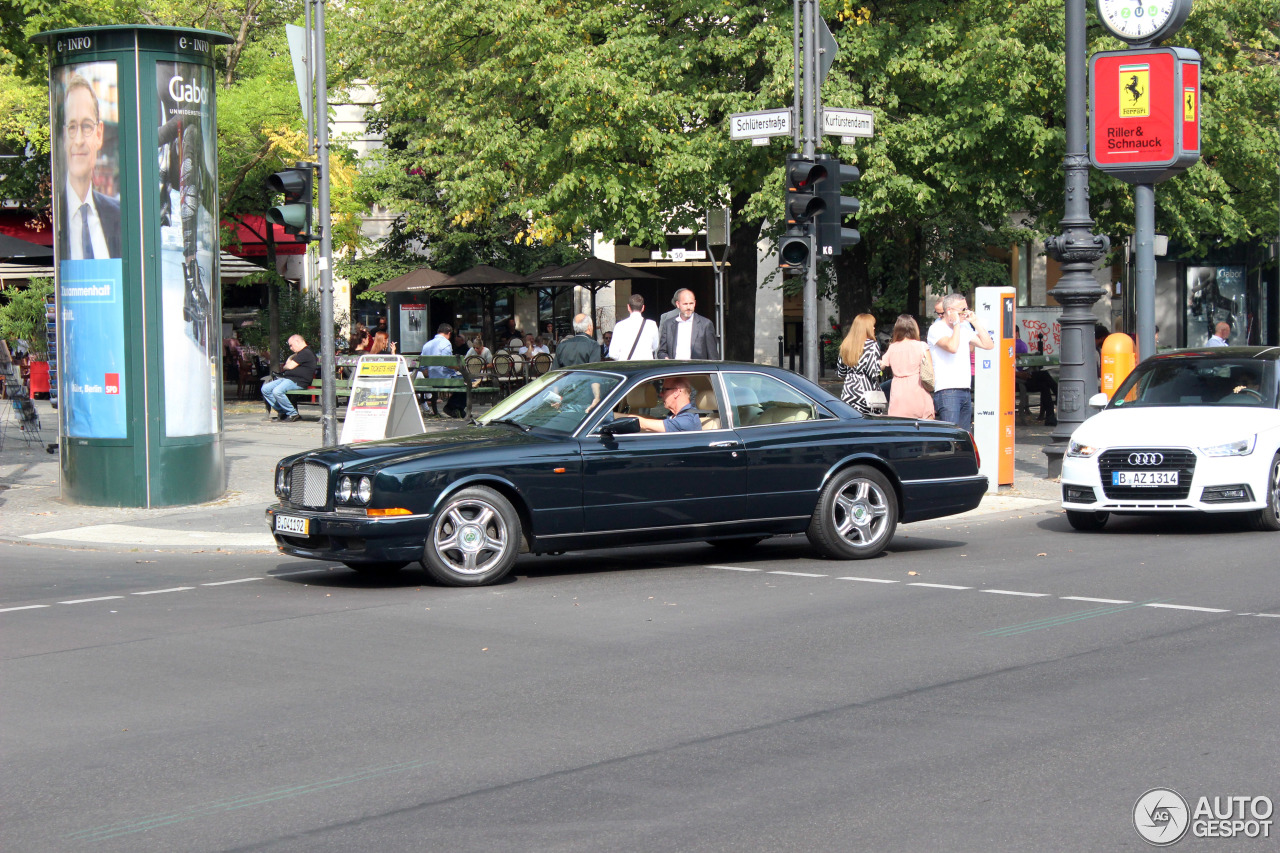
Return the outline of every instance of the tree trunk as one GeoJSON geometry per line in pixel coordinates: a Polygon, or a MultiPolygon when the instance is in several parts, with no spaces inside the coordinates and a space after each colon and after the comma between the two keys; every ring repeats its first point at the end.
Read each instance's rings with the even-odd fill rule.
{"type": "Polygon", "coordinates": [[[728,264],[725,274],[724,337],[722,357],[727,360],[755,362],[755,324],[757,279],[757,245],[763,221],[758,219],[745,221],[740,218],[748,196],[741,194],[732,199],[732,221],[737,225],[732,230],[726,260],[728,264]]]}

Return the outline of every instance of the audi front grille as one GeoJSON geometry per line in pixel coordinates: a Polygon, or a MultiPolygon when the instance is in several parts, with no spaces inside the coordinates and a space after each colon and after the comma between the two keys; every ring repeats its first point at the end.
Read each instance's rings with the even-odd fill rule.
{"type": "Polygon", "coordinates": [[[1196,458],[1193,451],[1180,448],[1128,448],[1106,450],[1098,459],[1100,477],[1105,495],[1113,500],[1182,500],[1188,498],[1195,469],[1196,458]],[[1112,486],[1112,473],[1117,470],[1134,471],[1178,471],[1178,486],[1112,486]]]}
{"type": "Polygon", "coordinates": [[[290,471],[290,503],[316,509],[323,508],[327,505],[329,493],[329,471],[326,466],[314,462],[294,463],[290,471]]]}

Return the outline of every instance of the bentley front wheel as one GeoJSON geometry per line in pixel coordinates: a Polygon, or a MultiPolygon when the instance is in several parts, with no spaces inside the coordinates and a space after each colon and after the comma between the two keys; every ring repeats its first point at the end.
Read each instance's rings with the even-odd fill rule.
{"type": "Polygon", "coordinates": [[[422,562],[427,572],[438,582],[450,586],[480,586],[495,582],[507,574],[514,564],[517,556],[521,534],[519,515],[509,501],[496,491],[485,487],[466,488],[449,497],[436,516],[425,548],[422,562]]]}

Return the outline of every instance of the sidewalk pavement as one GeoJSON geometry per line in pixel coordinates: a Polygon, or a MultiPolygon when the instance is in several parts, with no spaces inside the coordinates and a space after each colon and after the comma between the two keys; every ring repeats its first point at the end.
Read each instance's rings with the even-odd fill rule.
{"type": "MultiPolygon", "coordinates": [[[[57,414],[45,400],[35,402],[44,428],[40,443],[28,444],[12,424],[6,422],[0,451],[0,540],[36,546],[147,552],[273,553],[277,550],[264,522],[264,508],[275,501],[273,475],[276,460],[305,448],[322,446],[322,435],[316,406],[301,408],[302,422],[267,421],[262,403],[229,401],[224,405],[224,432],[227,490],[219,500],[192,506],[149,509],[81,506],[62,501],[59,493],[59,455],[46,453],[45,444],[56,442],[57,414]]],[[[1047,462],[1040,448],[1048,442],[1051,429],[1038,424],[1017,427],[1015,438],[1015,484],[985,498],[978,509],[947,520],[1040,508],[1051,511],[1061,495],[1056,481],[1046,480],[1047,462]]],[[[427,419],[427,432],[466,428],[461,420],[427,419]]]]}

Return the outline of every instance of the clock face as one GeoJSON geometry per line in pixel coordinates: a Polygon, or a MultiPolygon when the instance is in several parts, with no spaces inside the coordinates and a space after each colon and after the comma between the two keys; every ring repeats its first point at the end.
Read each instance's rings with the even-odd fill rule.
{"type": "Polygon", "coordinates": [[[1101,21],[1111,33],[1122,40],[1133,42],[1145,42],[1164,30],[1175,16],[1185,20],[1185,12],[1181,12],[1185,0],[1097,0],[1097,9],[1101,21]]]}

